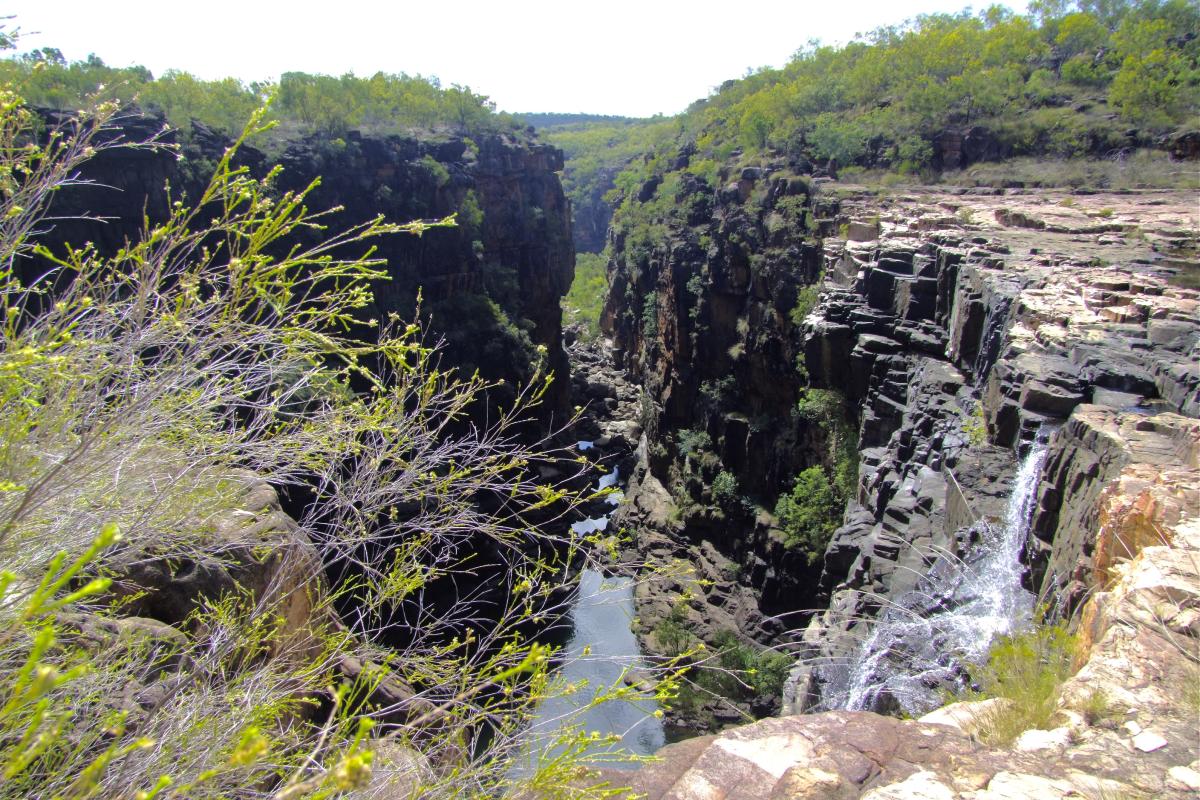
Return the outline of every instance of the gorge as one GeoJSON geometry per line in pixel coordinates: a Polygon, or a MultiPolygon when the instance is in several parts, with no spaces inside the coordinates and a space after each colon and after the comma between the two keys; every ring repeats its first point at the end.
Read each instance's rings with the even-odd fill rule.
{"type": "Polygon", "coordinates": [[[469,88],[406,75],[284,75],[259,112],[260,86],[211,84],[35,54],[1,62],[0,119],[0,558],[0,797],[543,798],[702,800],[1192,797],[1200,790],[1200,165],[1200,18],[1190,3],[1147,1],[926,16],[838,47],[810,44],[781,69],[750,70],[674,117],[641,120],[581,114],[505,115],[469,88]]]}
{"type": "MultiPolygon", "coordinates": [[[[486,342],[510,321],[548,351],[553,364],[569,364],[571,379],[546,396],[547,421],[572,402],[584,410],[567,435],[578,457],[605,466],[597,489],[630,475],[625,496],[602,497],[574,524],[624,550],[621,560],[646,565],[642,574],[607,576],[586,568],[567,619],[574,626],[564,678],[585,687],[646,678],[638,646],[651,659],[683,655],[695,643],[717,652],[749,652],[738,688],[726,696],[701,682],[700,693],[667,704],[667,722],[694,737],[664,750],[664,760],[616,781],[631,781],[652,797],[700,797],[680,788],[692,780],[741,785],[747,773],[767,782],[744,797],[776,796],[780,786],[808,780],[811,791],[879,794],[886,782],[932,781],[956,787],[963,773],[953,765],[900,751],[853,773],[827,770],[859,736],[896,742],[907,734],[865,711],[922,715],[964,691],[995,638],[1028,626],[1035,605],[1089,620],[1096,653],[1115,624],[1096,606],[1118,563],[1172,539],[1170,553],[1194,546],[1200,372],[1195,359],[1200,295],[1184,284],[1194,280],[1195,212],[1187,196],[1167,192],[1075,196],[1051,190],[878,192],[814,180],[782,163],[732,168],[723,189],[670,175],[642,189],[643,203],[664,209],[667,236],[638,242],[619,222],[610,234],[609,291],[602,324],[612,339],[563,345],[556,310],[570,273],[567,208],[553,174],[555,151],[501,138],[485,139],[475,159],[463,142],[351,139],[325,203],[383,194],[381,187],[404,186],[404,214],[434,218],[478,197],[480,220],[385,254],[393,275],[389,289],[377,295],[382,316],[413,303],[419,285],[432,309],[435,329],[451,341],[446,355],[467,368],[485,364],[516,384],[524,369],[514,345],[489,354],[486,342]],[[783,528],[779,498],[788,497],[794,476],[814,467],[843,495],[828,542],[796,537],[783,528]],[[473,292],[497,309],[493,326],[465,337],[462,327],[437,328],[473,292]],[[1113,506],[1131,501],[1150,518],[1122,527],[1113,506]],[[777,714],[803,714],[718,734],[723,727],[777,714]],[[794,752],[780,737],[821,743],[794,752]],[[714,751],[745,755],[745,771],[714,751]],[[488,274],[508,274],[515,285],[494,284],[488,274]]],[[[1180,785],[1170,769],[1185,767],[1197,757],[1178,710],[1141,698],[1129,707],[1129,724],[1169,734],[1170,751],[1144,767],[1117,760],[1110,767],[1073,756],[1057,743],[998,755],[960,732],[929,752],[961,752],[973,769],[993,777],[1020,774],[1028,796],[1077,783],[1056,765],[1074,758],[1072,770],[1167,795],[1180,785]],[[1019,753],[1041,753],[1045,763],[1035,770],[1019,753]]],[[[606,734],[633,733],[633,751],[649,755],[663,743],[652,701],[611,701],[581,719],[606,734]]],[[[171,163],[142,158],[96,165],[102,182],[135,189],[170,176],[171,163]]],[[[159,583],[139,614],[171,624],[166,597],[177,606],[205,588],[186,575],[159,583]]],[[[100,225],[84,221],[56,229],[63,241],[129,239],[137,226],[131,214],[100,225]]],[[[298,165],[326,147],[319,138],[284,151],[298,165]]],[[[539,710],[553,730],[555,720],[575,718],[551,701],[539,710]]],[[[1188,681],[1190,667],[1166,664],[1161,680],[1188,681]]],[[[1090,740],[1089,726],[1073,724],[1071,748],[1090,740]]],[[[149,194],[149,214],[165,214],[165,196],[149,194]]],[[[1133,690],[1116,678],[1104,684],[1114,696],[1133,690]]],[[[964,730],[962,717],[930,716],[964,730]]]]}

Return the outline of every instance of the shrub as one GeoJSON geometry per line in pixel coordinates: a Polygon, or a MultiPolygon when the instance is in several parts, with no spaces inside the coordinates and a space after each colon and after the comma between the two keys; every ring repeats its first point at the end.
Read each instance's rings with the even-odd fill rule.
{"type": "MultiPolygon", "coordinates": [[[[518,392],[518,402],[482,429],[458,424],[493,384],[441,370],[418,325],[365,320],[374,281],[386,279],[380,261],[353,256],[377,237],[427,228],[371,220],[338,233],[304,205],[306,192],[288,193],[233,166],[234,146],[216,166],[212,182],[193,208],[176,202],[165,220],[111,256],[89,247],[53,254],[35,245],[51,196],[71,183],[87,157],[120,145],[110,105],[34,140],[34,118],[10,92],[0,94],[0,249],[0,561],[0,689],[7,699],[0,711],[0,797],[57,796],[324,797],[359,786],[371,776],[374,717],[386,713],[396,745],[420,749],[432,767],[420,776],[422,795],[498,793],[534,702],[549,691],[548,651],[517,633],[553,613],[562,572],[547,554],[574,549],[524,516],[536,510],[559,531],[559,515],[578,502],[565,490],[534,477],[557,460],[519,442],[524,416],[548,385],[541,374],[518,392]],[[170,571],[253,568],[260,562],[295,570],[298,587],[198,596],[178,627],[121,619],[138,590],[115,581],[134,563],[161,563],[170,571]],[[450,579],[484,540],[505,559],[514,602],[488,626],[463,602],[400,629],[414,597],[439,577],[450,579]],[[247,474],[312,496],[278,543],[261,537],[272,511],[237,507],[247,474]],[[37,286],[24,285],[12,264],[36,251],[58,269],[37,286]],[[383,710],[364,699],[385,679],[414,689],[383,710]],[[317,554],[331,564],[354,565],[354,581],[330,585],[317,554]],[[496,748],[474,755],[469,745],[486,715],[496,748]],[[353,686],[340,676],[347,659],[375,665],[353,686]],[[513,513],[488,512],[479,498],[503,497],[513,513]],[[334,625],[332,608],[350,602],[357,613],[334,625]],[[289,603],[313,609],[299,629],[289,603]],[[157,699],[123,701],[142,685],[157,699]],[[370,642],[391,636],[403,643],[387,650],[370,642]],[[104,630],[148,632],[106,637],[104,630]]],[[[578,777],[568,760],[545,760],[531,779],[553,788],[578,777]]],[[[243,139],[262,128],[257,114],[243,139]]]]}
{"type": "Polygon", "coordinates": [[[813,284],[800,288],[797,293],[796,303],[789,313],[789,318],[794,325],[800,326],[816,306],[819,300],[823,276],[819,276],[813,284]]]}
{"type": "Polygon", "coordinates": [[[1114,702],[1103,688],[1096,688],[1083,697],[1075,707],[1084,717],[1089,726],[1117,727],[1114,723],[1125,715],[1126,709],[1121,705],[1114,702]]]}
{"type": "Polygon", "coordinates": [[[654,632],[659,646],[664,654],[670,656],[680,656],[690,649],[695,638],[687,629],[686,607],[682,601],[678,601],[672,607],[670,612],[655,627],[654,632]]]}
{"type": "Polygon", "coordinates": [[[732,375],[727,375],[717,380],[705,381],[701,385],[699,391],[700,398],[706,409],[717,412],[727,410],[731,402],[737,396],[737,381],[732,375]]]}
{"type": "Polygon", "coordinates": [[[426,155],[421,158],[420,163],[423,168],[433,180],[436,186],[440,188],[446,185],[450,179],[450,174],[446,167],[431,156],[426,155]]]}
{"type": "Polygon", "coordinates": [[[642,313],[642,333],[648,347],[652,341],[658,334],[658,322],[657,293],[652,291],[644,297],[642,313]]]}
{"type": "Polygon", "coordinates": [[[815,563],[822,555],[832,533],[840,525],[841,511],[844,504],[837,495],[824,469],[813,465],[798,474],[790,492],[779,497],[775,511],[785,536],[785,546],[802,551],[810,564],[815,563]]]}
{"type": "Polygon", "coordinates": [[[705,697],[714,695],[735,701],[746,702],[758,696],[777,696],[781,694],[783,685],[794,662],[788,655],[767,649],[760,649],[742,643],[734,632],[726,629],[718,632],[713,639],[714,657],[694,667],[691,673],[692,685],[681,690],[682,706],[696,708],[705,697]]]}
{"type": "Polygon", "coordinates": [[[712,446],[711,438],[707,432],[699,430],[683,429],[676,433],[676,438],[680,452],[684,456],[698,455],[705,451],[711,450],[712,446]]]}
{"type": "Polygon", "coordinates": [[[737,478],[728,471],[722,470],[713,480],[711,488],[712,501],[722,508],[730,509],[739,499],[737,478]]]}
{"type": "Polygon", "coordinates": [[[978,448],[987,444],[987,430],[983,407],[981,401],[976,401],[970,415],[962,418],[961,425],[962,431],[966,435],[969,446],[973,448],[978,448]]]}
{"type": "Polygon", "coordinates": [[[818,425],[826,439],[828,463],[832,465],[830,472],[834,488],[841,501],[855,496],[858,476],[858,440],[857,431],[852,421],[846,417],[845,400],[842,394],[835,390],[807,388],[798,402],[797,413],[800,418],[818,425]]]}

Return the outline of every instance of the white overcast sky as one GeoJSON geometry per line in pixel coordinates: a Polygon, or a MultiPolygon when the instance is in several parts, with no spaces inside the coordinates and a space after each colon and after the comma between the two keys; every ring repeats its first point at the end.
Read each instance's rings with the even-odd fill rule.
{"type": "MultiPolygon", "coordinates": [[[[681,2],[594,0],[588,2],[529,0],[441,0],[377,2],[226,0],[0,0],[0,13],[16,15],[13,24],[27,34],[21,48],[57,47],[72,61],[94,53],[115,67],[141,63],[156,74],[173,67],[207,78],[274,79],[289,70],[366,76],[381,71],[438,76],[444,84],[460,83],[491,97],[501,110],[580,112],[642,116],[676,113],[727,79],[742,76],[749,67],[780,66],[811,38],[840,43],[880,25],[897,23],[920,13],[962,10],[968,0],[797,0],[781,2],[733,0],[681,2]]],[[[1023,10],[1024,2],[1013,0],[1004,4],[1023,10]]]]}

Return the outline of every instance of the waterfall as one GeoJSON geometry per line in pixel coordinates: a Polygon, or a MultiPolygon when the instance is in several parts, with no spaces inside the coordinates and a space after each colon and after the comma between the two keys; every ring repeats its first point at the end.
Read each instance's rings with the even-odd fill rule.
{"type": "Polygon", "coordinates": [[[829,707],[853,710],[902,710],[913,715],[926,712],[942,704],[945,688],[962,687],[968,665],[983,661],[994,638],[1016,631],[1030,621],[1035,598],[1023,588],[1021,559],[1029,533],[1040,473],[1048,448],[1048,431],[1041,431],[1017,470],[1002,526],[981,520],[969,530],[975,544],[961,559],[945,552],[938,556],[918,587],[898,598],[878,618],[871,632],[846,670],[825,669],[830,681],[825,695],[829,707]]]}

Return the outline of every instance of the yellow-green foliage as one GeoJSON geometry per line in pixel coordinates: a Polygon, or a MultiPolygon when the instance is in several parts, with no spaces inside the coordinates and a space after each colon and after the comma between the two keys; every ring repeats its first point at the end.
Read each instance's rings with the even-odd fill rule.
{"type": "Polygon", "coordinates": [[[855,495],[858,469],[858,433],[846,415],[844,398],[838,391],[810,388],[804,390],[797,408],[797,415],[803,420],[819,427],[826,444],[826,463],[808,467],[797,474],[789,491],[780,495],[774,510],[785,538],[785,545],[803,553],[809,564],[814,564],[821,558],[833,532],[839,526],[846,501],[855,495]]]}
{"type": "Polygon", "coordinates": [[[599,319],[607,291],[606,264],[607,260],[606,255],[582,252],[576,255],[575,277],[568,293],[562,302],[564,311],[564,322],[568,324],[580,324],[584,338],[592,339],[600,334],[599,319]]]}
{"type": "Polygon", "coordinates": [[[987,443],[987,428],[982,403],[978,401],[974,404],[971,415],[963,417],[961,425],[963,432],[967,437],[969,445],[976,448],[981,447],[987,443]]]}
{"type": "MultiPolygon", "coordinates": [[[[944,130],[975,124],[985,125],[1014,156],[1066,157],[1126,150],[1128,125],[1164,133],[1187,124],[1200,108],[1200,39],[1195,38],[1200,12],[1190,0],[1148,0],[1107,4],[1053,3],[1022,16],[995,5],[978,12],[924,14],[900,25],[876,29],[844,45],[809,45],[781,69],[763,69],[724,84],[707,98],[695,102],[678,120],[678,136],[668,147],[671,160],[683,142],[695,144],[691,164],[706,175],[740,148],[743,164],[772,151],[805,156],[816,161],[880,167],[907,174],[925,171],[933,164],[935,137],[944,130]],[[1122,120],[1103,113],[1104,103],[1120,112],[1122,120]]],[[[631,180],[615,179],[625,195],[651,175],[664,173],[672,162],[651,157],[630,163],[631,180]]]]}
{"type": "Polygon", "coordinates": [[[838,497],[830,483],[825,470],[819,466],[813,466],[800,472],[796,477],[791,491],[780,496],[775,512],[785,536],[785,546],[799,550],[804,553],[808,563],[812,564],[820,559],[832,533],[839,525],[844,501],[838,497]]]}
{"type": "Polygon", "coordinates": [[[721,630],[716,635],[711,649],[704,647],[687,628],[682,605],[678,603],[669,615],[656,626],[655,634],[661,647],[682,659],[681,663],[690,665],[673,683],[674,694],[666,699],[667,704],[693,714],[699,712],[707,702],[715,698],[723,698],[739,702],[748,702],[759,696],[778,696],[795,660],[789,655],[769,649],[761,649],[742,643],[733,631],[721,630]]]}
{"type": "Polygon", "coordinates": [[[562,183],[576,215],[603,218],[604,195],[612,188],[614,177],[636,156],[653,149],[668,139],[674,131],[673,121],[656,118],[648,120],[609,120],[574,123],[549,127],[542,130],[542,138],[562,149],[566,160],[562,183]]]}
{"type": "MultiPolygon", "coordinates": [[[[429,757],[416,794],[429,797],[492,797],[505,788],[534,703],[553,690],[548,651],[520,633],[556,611],[564,564],[576,554],[563,519],[579,499],[539,479],[539,466],[560,470],[569,464],[520,443],[519,429],[548,384],[540,373],[486,429],[459,425],[491,384],[441,370],[418,325],[367,319],[372,284],[387,275],[365,246],[376,237],[421,232],[425,224],[399,225],[376,219],[340,231],[305,205],[307,191],[287,192],[232,165],[236,146],[221,161],[196,207],[174,202],[168,218],[113,255],[86,246],[52,254],[36,243],[49,201],[93,155],[124,144],[109,134],[116,104],[102,105],[40,140],[32,135],[35,119],[16,94],[0,89],[0,565],[0,798],[326,798],[361,785],[380,769],[371,730],[379,712],[362,701],[385,676],[414,689],[392,709],[392,741],[429,757]],[[121,617],[140,600],[137,583],[119,580],[134,562],[157,562],[174,571],[203,560],[280,567],[270,592],[245,588],[216,597],[199,596],[178,626],[121,617]],[[402,647],[383,649],[369,642],[388,635],[397,606],[432,582],[475,567],[468,542],[482,542],[505,558],[512,591],[489,626],[465,603],[405,626],[402,647]],[[237,506],[247,471],[275,486],[302,486],[312,497],[290,529],[279,525],[266,539],[253,510],[237,506]],[[36,254],[57,271],[36,286],[27,285],[13,267],[36,254]],[[330,586],[317,554],[357,568],[354,580],[330,586]],[[358,685],[346,685],[338,667],[347,657],[376,665],[358,685]],[[343,628],[328,623],[339,598],[358,609],[343,628]],[[293,601],[313,609],[307,621],[284,618],[293,601]],[[501,513],[480,508],[479,496],[506,499],[501,513]],[[484,718],[492,745],[475,747],[484,718]]],[[[578,759],[546,759],[530,778],[549,796],[575,797],[578,759]]],[[[266,127],[257,113],[243,139],[266,127]]]]}
{"type": "Polygon", "coordinates": [[[798,290],[796,305],[790,310],[790,319],[794,325],[802,325],[805,319],[816,306],[819,300],[821,285],[821,277],[817,281],[798,290]]]}
{"type": "Polygon", "coordinates": [[[974,700],[996,698],[1003,699],[1003,703],[980,720],[979,736],[987,743],[999,746],[1008,746],[1026,730],[1052,728],[1052,719],[1055,714],[1061,685],[1072,674],[1076,650],[1076,639],[1068,631],[1065,623],[1038,624],[1028,631],[1004,637],[993,644],[986,663],[973,673],[981,689],[969,697],[974,700]]]}
{"type": "Polygon", "coordinates": [[[142,106],[163,111],[171,123],[188,134],[193,119],[235,135],[266,100],[271,99],[271,114],[281,121],[332,133],[363,127],[392,130],[448,126],[471,132],[516,129],[519,124],[510,116],[496,113],[492,101],[463,86],[442,87],[436,80],[402,74],[377,73],[369,77],[316,75],[299,72],[284,72],[277,84],[266,82],[245,83],[234,78],[206,81],[182,71],[168,70],[156,79],[145,67],[112,68],[93,54],[84,61],[68,62],[55,48],[44,48],[0,61],[0,82],[12,83],[30,103],[61,109],[80,109],[96,96],[126,102],[136,99],[142,106]]]}
{"type": "Polygon", "coordinates": [[[858,477],[858,434],[853,420],[847,415],[845,396],[836,390],[810,388],[805,389],[798,403],[797,412],[802,419],[819,426],[826,440],[827,450],[826,454],[831,466],[829,477],[834,489],[842,501],[855,496],[858,477]]]}

